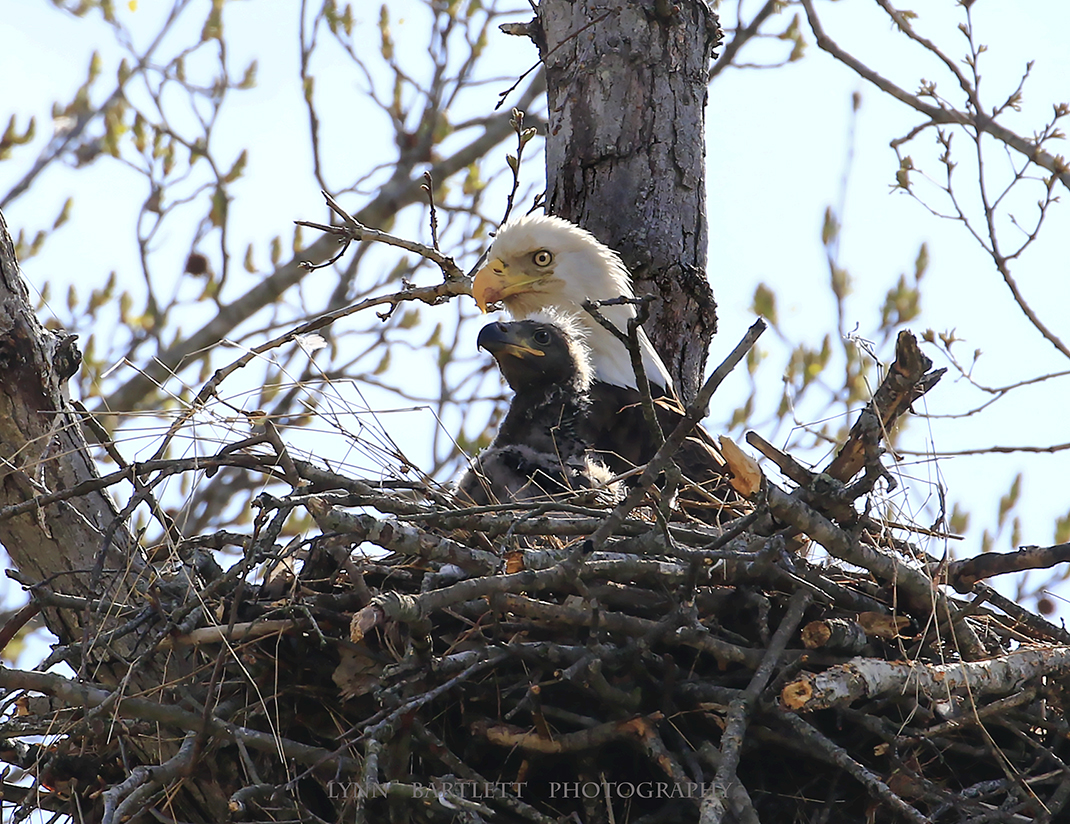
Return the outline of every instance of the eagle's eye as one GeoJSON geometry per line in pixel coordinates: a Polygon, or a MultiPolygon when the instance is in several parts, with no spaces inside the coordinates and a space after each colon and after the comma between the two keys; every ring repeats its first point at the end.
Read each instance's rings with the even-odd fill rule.
{"type": "Polygon", "coordinates": [[[549,266],[553,261],[553,254],[549,251],[544,249],[535,252],[532,256],[532,260],[535,265],[543,268],[549,266]]]}
{"type": "Polygon", "coordinates": [[[533,334],[533,340],[541,346],[548,345],[551,341],[551,335],[549,331],[545,329],[537,329],[533,334]]]}

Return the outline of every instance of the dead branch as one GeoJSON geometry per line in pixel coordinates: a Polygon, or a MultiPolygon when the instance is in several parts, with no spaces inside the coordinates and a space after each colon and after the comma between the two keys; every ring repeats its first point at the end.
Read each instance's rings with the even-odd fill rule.
{"type": "Polygon", "coordinates": [[[812,622],[804,627],[801,634],[801,639],[807,648],[814,649],[823,647],[833,651],[851,654],[859,654],[866,643],[866,632],[860,623],[843,619],[833,619],[812,622]]]}
{"type": "MultiPolygon", "coordinates": [[[[157,722],[178,729],[200,728],[203,719],[197,714],[146,699],[134,698],[116,699],[115,694],[100,688],[78,683],[57,675],[4,669],[0,671],[0,687],[9,690],[23,690],[50,695],[71,706],[94,708],[107,704],[114,705],[119,717],[157,722]]],[[[344,770],[355,770],[355,762],[324,750],[308,746],[295,741],[281,740],[256,730],[236,726],[218,719],[209,719],[208,726],[212,734],[225,740],[242,740],[246,745],[270,753],[281,752],[300,762],[317,764],[329,759],[344,770]]]]}
{"type": "Polygon", "coordinates": [[[933,586],[931,578],[920,569],[905,562],[893,553],[859,541],[814,510],[770,484],[768,495],[770,510],[779,519],[792,525],[800,532],[810,536],[835,557],[868,570],[885,582],[894,584],[912,610],[922,614],[930,614],[943,621],[950,617],[956,641],[960,644],[961,654],[970,658],[984,657],[985,651],[974,631],[949,608],[945,595],[933,586]]]}
{"type": "Polygon", "coordinates": [[[921,351],[913,334],[904,330],[897,336],[896,357],[869,404],[852,427],[847,441],[824,472],[832,477],[845,482],[853,478],[872,457],[873,451],[886,436],[896,420],[909,410],[912,403],[932,388],[945,373],[946,369],[931,370],[932,361],[921,351]]]}
{"type": "Polygon", "coordinates": [[[811,711],[851,703],[862,698],[873,698],[887,695],[919,693],[936,702],[950,702],[953,696],[968,692],[973,697],[988,694],[1006,694],[1021,688],[1024,684],[1045,674],[1060,673],[1070,668],[1070,647],[1046,647],[1012,652],[991,660],[942,665],[890,662],[867,658],[857,658],[846,664],[828,669],[815,676],[808,674],[785,687],[780,699],[786,708],[796,711],[811,711]]]}
{"type": "Polygon", "coordinates": [[[480,724],[474,727],[475,732],[483,736],[491,743],[504,747],[517,747],[524,750],[548,754],[556,754],[594,749],[629,739],[641,739],[650,734],[651,724],[662,720],[659,712],[646,717],[639,717],[625,721],[610,723],[579,732],[562,735],[552,739],[547,738],[536,732],[529,732],[506,724],[490,725],[480,724]]]}
{"type": "Polygon", "coordinates": [[[929,824],[930,819],[920,813],[896,793],[873,772],[865,767],[827,737],[800,718],[786,713],[783,718],[792,729],[824,759],[840,767],[859,781],[878,800],[882,801],[898,813],[916,824],[929,824]]]}
{"type": "Polygon", "coordinates": [[[728,808],[730,787],[736,780],[735,772],[740,756],[746,724],[753,705],[765,688],[772,673],[790,638],[795,632],[810,601],[809,595],[800,590],[794,595],[784,618],[770,642],[766,655],[754,674],[749,685],[739,698],[734,700],[729,708],[721,741],[721,760],[709,792],[704,795],[699,821],[717,824],[723,820],[728,808]]]}
{"type": "Polygon", "coordinates": [[[985,553],[971,558],[954,561],[947,564],[944,572],[947,582],[961,593],[969,593],[978,581],[999,575],[1015,573],[1031,569],[1047,569],[1070,560],[1070,544],[1059,544],[1047,547],[1026,546],[1014,552],[1000,553],[985,553]]]}

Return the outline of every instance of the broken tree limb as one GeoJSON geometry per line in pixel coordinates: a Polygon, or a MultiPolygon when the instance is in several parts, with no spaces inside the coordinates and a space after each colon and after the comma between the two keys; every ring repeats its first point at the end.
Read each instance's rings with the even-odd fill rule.
{"type": "Polygon", "coordinates": [[[858,622],[845,619],[839,618],[811,622],[801,630],[801,639],[808,649],[822,648],[839,653],[856,654],[860,653],[867,642],[865,629],[858,622]]]}
{"type": "Polygon", "coordinates": [[[915,336],[906,329],[899,333],[896,348],[896,357],[870,402],[852,427],[848,439],[835,458],[823,472],[844,483],[854,477],[866,464],[870,451],[876,448],[897,419],[909,409],[911,404],[936,385],[947,369],[931,370],[932,362],[919,348],[915,336]]]}
{"type": "Polygon", "coordinates": [[[1070,670],[1070,647],[1061,646],[1018,650],[990,660],[938,665],[919,662],[893,662],[870,658],[858,658],[815,674],[807,672],[781,690],[781,703],[788,710],[806,712],[850,704],[857,700],[902,694],[920,695],[934,702],[945,702],[955,695],[1009,694],[1019,689],[1031,679],[1070,670]]]}
{"type": "MultiPolygon", "coordinates": [[[[1070,542],[1046,547],[1025,546],[1016,551],[1003,553],[992,552],[948,563],[945,570],[947,582],[961,593],[971,592],[975,583],[983,579],[1033,569],[1045,569],[1070,561],[1070,542]]],[[[935,569],[936,565],[930,565],[935,569]]]]}

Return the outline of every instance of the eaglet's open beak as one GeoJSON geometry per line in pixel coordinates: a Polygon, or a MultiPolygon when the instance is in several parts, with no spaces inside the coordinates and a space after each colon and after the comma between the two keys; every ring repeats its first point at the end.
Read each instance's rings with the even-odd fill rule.
{"type": "Polygon", "coordinates": [[[499,354],[508,354],[522,359],[527,356],[541,357],[545,356],[545,352],[529,346],[523,336],[516,333],[514,327],[501,323],[491,323],[484,327],[480,332],[477,339],[477,346],[484,349],[497,358],[499,354]]]}
{"type": "Polygon", "coordinates": [[[500,259],[494,258],[476,273],[472,287],[473,296],[482,312],[486,313],[490,304],[504,300],[513,295],[529,291],[531,286],[543,279],[542,275],[527,275],[510,267],[500,259]]]}

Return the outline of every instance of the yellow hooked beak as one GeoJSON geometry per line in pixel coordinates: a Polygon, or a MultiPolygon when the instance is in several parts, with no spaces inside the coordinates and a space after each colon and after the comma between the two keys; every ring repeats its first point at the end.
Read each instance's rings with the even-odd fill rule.
{"type": "Polygon", "coordinates": [[[504,300],[513,295],[529,291],[529,287],[543,279],[542,275],[526,275],[512,269],[502,260],[496,258],[491,260],[477,272],[473,280],[472,293],[481,311],[486,313],[490,304],[504,300]]]}
{"type": "Polygon", "coordinates": [[[528,355],[536,357],[541,357],[545,356],[545,352],[519,344],[506,344],[501,347],[500,351],[515,357],[523,358],[528,355]]]}

